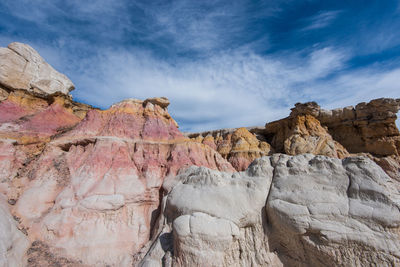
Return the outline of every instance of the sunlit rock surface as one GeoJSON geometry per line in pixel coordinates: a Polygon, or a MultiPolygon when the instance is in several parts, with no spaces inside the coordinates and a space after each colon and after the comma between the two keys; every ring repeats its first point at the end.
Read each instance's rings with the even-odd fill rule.
{"type": "MultiPolygon", "coordinates": [[[[168,254],[174,266],[395,266],[400,265],[400,196],[394,185],[396,182],[386,175],[384,171],[370,159],[363,157],[350,157],[342,160],[323,156],[316,156],[309,154],[294,156],[276,154],[270,157],[264,157],[253,162],[246,172],[228,174],[196,167],[187,170],[176,177],[176,184],[166,196],[164,228],[171,230],[171,237],[169,251],[162,253],[155,253],[158,247],[154,246],[142,263],[150,262],[157,266],[162,266],[162,262],[168,254]]],[[[168,233],[161,232],[160,239],[168,233]]]]}
{"type": "Polygon", "coordinates": [[[267,142],[258,139],[255,132],[259,129],[255,128],[250,128],[250,132],[247,128],[239,128],[237,129],[226,129],[201,133],[196,133],[186,134],[193,140],[205,144],[219,152],[223,157],[229,161],[236,170],[242,171],[246,169],[254,159],[274,153],[273,150],[267,142]]]}

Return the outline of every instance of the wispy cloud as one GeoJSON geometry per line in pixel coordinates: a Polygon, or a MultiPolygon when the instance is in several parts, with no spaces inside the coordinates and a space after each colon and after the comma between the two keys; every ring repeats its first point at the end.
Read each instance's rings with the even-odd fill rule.
{"type": "Polygon", "coordinates": [[[172,64],[153,56],[150,52],[141,50],[131,51],[104,51],[95,59],[80,61],[82,68],[71,74],[83,88],[78,88],[73,94],[80,99],[89,99],[98,106],[105,107],[124,98],[133,97],[143,99],[155,96],[166,96],[171,99],[170,112],[181,125],[183,131],[195,131],[211,129],[258,125],[286,116],[295,102],[317,100],[324,108],[335,108],[350,105],[380,97],[399,97],[398,88],[400,81],[400,68],[386,70],[381,66],[340,73],[346,66],[348,56],[346,52],[330,47],[313,51],[304,58],[296,53],[281,58],[245,53],[240,51],[216,54],[211,58],[192,61],[182,60],[172,64]]]}
{"type": "MultiPolygon", "coordinates": [[[[69,74],[79,87],[72,94],[79,99],[90,99],[92,104],[106,108],[113,103],[125,98],[132,97],[143,99],[154,96],[168,96],[172,102],[170,110],[175,119],[183,125],[182,129],[192,131],[249,125],[262,125],[266,122],[287,115],[291,106],[296,102],[309,100],[315,95],[309,94],[304,94],[304,88],[336,71],[345,64],[346,54],[335,51],[331,48],[325,48],[311,52],[305,59],[296,53],[284,58],[268,57],[244,52],[240,50],[216,54],[212,57],[193,61],[185,60],[176,61],[172,64],[156,57],[148,51],[139,49],[133,50],[103,50],[94,58],[81,59],[74,65],[69,74]]],[[[38,47],[39,51],[44,50],[50,57],[49,47],[38,47]]]]}
{"type": "Polygon", "coordinates": [[[312,16],[312,17],[305,20],[307,25],[302,30],[304,31],[320,29],[324,28],[328,26],[338,17],[341,12],[342,11],[321,11],[316,15],[312,16]]]}

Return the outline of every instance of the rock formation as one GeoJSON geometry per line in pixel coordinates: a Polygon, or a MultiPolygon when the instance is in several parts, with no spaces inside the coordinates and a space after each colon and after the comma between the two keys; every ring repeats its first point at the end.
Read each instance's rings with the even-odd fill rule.
{"type": "Polygon", "coordinates": [[[12,43],[6,48],[0,48],[0,85],[10,89],[24,89],[30,92],[41,95],[53,94],[59,92],[67,95],[74,87],[73,83],[64,75],[53,69],[33,48],[28,45],[19,43],[12,43]]]}
{"type": "Polygon", "coordinates": [[[9,199],[17,200],[13,210],[32,241],[39,241],[49,248],[51,253],[87,264],[99,265],[104,264],[129,264],[131,256],[148,241],[154,221],[157,217],[159,204],[159,193],[164,177],[173,176],[182,166],[197,165],[228,171],[234,170],[219,154],[208,147],[185,139],[177,129],[176,124],[164,108],[146,101],[128,100],[117,104],[105,111],[90,110],[83,121],[67,132],[59,134],[46,144],[42,152],[18,174],[14,177],[8,191],[9,199]]]}
{"type": "MultiPolygon", "coordinates": [[[[26,86],[14,86],[11,80],[4,79],[2,83],[5,97],[0,104],[0,150],[2,171],[0,188],[12,205],[11,209],[21,229],[28,234],[31,244],[28,262],[52,265],[54,257],[65,263],[97,265],[107,264],[120,265],[130,264],[132,256],[149,240],[152,228],[159,212],[160,189],[165,176],[173,176],[184,166],[197,165],[225,171],[234,171],[230,164],[209,147],[189,140],[180,133],[175,122],[169,115],[166,109],[169,103],[166,98],[155,98],[142,101],[133,99],[123,101],[103,111],[73,102],[64,90],[54,94],[52,88],[42,89],[40,93],[26,86]]],[[[57,75],[29,46],[13,43],[10,48],[23,48],[23,55],[38,66],[40,79],[53,81],[57,75]]],[[[17,68],[11,61],[3,66],[8,71],[17,68]]],[[[5,72],[1,72],[6,77],[11,77],[5,72]]],[[[26,75],[22,73],[17,77],[26,75]]]]}
{"type": "Polygon", "coordinates": [[[266,124],[264,133],[265,137],[271,144],[276,151],[293,155],[304,153],[309,153],[318,154],[342,158],[348,156],[349,152],[353,154],[362,153],[376,161],[392,178],[400,180],[400,133],[396,126],[395,122],[397,117],[396,114],[400,108],[400,99],[392,99],[382,98],[373,100],[368,103],[361,103],[352,108],[352,106],[331,110],[324,110],[315,102],[303,103],[305,104],[297,103],[288,118],[266,124]]]}
{"type": "Polygon", "coordinates": [[[147,255],[142,262],[142,266],[161,266],[166,260],[174,266],[374,266],[397,266],[400,262],[400,203],[399,192],[393,188],[394,181],[389,177],[372,161],[364,157],[351,157],[344,160],[308,154],[293,156],[275,154],[270,157],[265,157],[255,160],[245,172],[229,174],[197,167],[193,167],[175,177],[174,186],[166,183],[165,190],[164,227],[147,255]],[[158,245],[166,235],[170,235],[172,246],[158,245]]]}
{"type": "Polygon", "coordinates": [[[264,127],[229,129],[193,134],[182,134],[168,112],[169,99],[162,97],[143,100],[127,99],[103,110],[73,101],[69,93],[73,88],[72,82],[49,65],[28,45],[13,43],[7,48],[0,48],[0,266],[248,266],[400,266],[400,134],[394,122],[400,105],[400,100],[381,99],[331,111],[322,110],[315,102],[297,104],[288,118],[269,123],[264,127]]]}
{"type": "Polygon", "coordinates": [[[265,131],[272,136],[271,140],[271,144],[277,151],[291,155],[294,155],[306,153],[312,153],[318,155],[324,155],[332,157],[343,158],[349,155],[347,151],[340,143],[336,142],[328,132],[314,116],[306,114],[298,115],[291,114],[289,118],[267,124],[265,131]]]}
{"type": "Polygon", "coordinates": [[[394,99],[382,98],[373,100],[368,103],[360,103],[354,107],[351,106],[332,110],[323,110],[314,102],[302,104],[296,104],[296,106],[292,111],[291,117],[297,114],[311,115],[318,119],[322,125],[327,127],[329,132],[335,140],[341,144],[351,153],[356,153],[363,152],[378,156],[399,155],[400,151],[400,134],[395,124],[396,114],[400,108],[400,99],[394,99]]]}
{"type": "Polygon", "coordinates": [[[227,129],[209,132],[187,134],[191,139],[209,146],[220,153],[223,157],[229,161],[236,170],[241,171],[246,169],[254,159],[271,154],[273,151],[268,143],[262,140],[259,140],[256,135],[258,128],[249,128],[250,132],[247,128],[239,128],[237,129],[227,129]]]}

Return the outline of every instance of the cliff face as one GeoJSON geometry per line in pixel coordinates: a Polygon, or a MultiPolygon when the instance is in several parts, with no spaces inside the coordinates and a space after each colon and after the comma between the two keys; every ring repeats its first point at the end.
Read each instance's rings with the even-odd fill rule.
{"type": "Polygon", "coordinates": [[[316,102],[311,102],[302,104],[298,103],[293,109],[289,117],[284,119],[266,124],[264,133],[267,140],[271,142],[276,151],[293,155],[304,153],[310,153],[341,158],[348,156],[349,154],[362,154],[371,158],[383,168],[391,177],[400,181],[400,133],[396,126],[395,122],[397,118],[396,114],[400,108],[400,99],[392,99],[383,98],[373,100],[368,103],[361,103],[352,108],[352,106],[330,110],[322,110],[316,102]],[[289,148],[294,147],[298,149],[296,152],[289,148]],[[307,123],[298,123],[305,120],[307,123]]]}
{"type": "Polygon", "coordinates": [[[351,153],[357,153],[361,152],[370,153],[375,156],[385,156],[394,155],[398,156],[400,152],[400,134],[395,124],[397,116],[396,115],[400,108],[400,99],[392,99],[382,98],[373,100],[368,103],[360,103],[354,107],[351,106],[332,110],[322,110],[316,103],[296,104],[296,106],[292,111],[291,116],[296,116],[300,114],[308,114],[318,119],[322,125],[327,127],[329,132],[335,140],[341,144],[351,153]]]}
{"type": "Polygon", "coordinates": [[[69,93],[73,88],[72,82],[49,65],[28,45],[14,43],[0,51],[0,266],[327,266],[400,266],[400,187],[399,132],[394,123],[400,100],[380,99],[350,107],[329,111],[323,110],[315,103],[297,104],[288,118],[269,123],[264,127],[231,129],[183,135],[168,113],[169,100],[165,98],[129,99],[113,105],[108,110],[101,110],[73,101],[69,93]]]}

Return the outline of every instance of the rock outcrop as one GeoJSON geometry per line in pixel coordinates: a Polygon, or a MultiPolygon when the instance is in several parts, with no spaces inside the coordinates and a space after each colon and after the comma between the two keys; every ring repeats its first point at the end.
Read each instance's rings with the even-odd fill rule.
{"type": "Polygon", "coordinates": [[[351,153],[365,152],[377,156],[400,155],[400,134],[395,123],[397,117],[396,114],[400,108],[400,99],[394,99],[382,98],[373,100],[368,103],[360,103],[354,107],[351,106],[343,108],[331,110],[325,110],[314,107],[314,112],[317,113],[316,118],[320,121],[322,125],[328,127],[328,130],[332,137],[341,144],[351,153]]]}
{"type": "Polygon", "coordinates": [[[125,266],[130,264],[132,257],[149,239],[159,212],[160,189],[165,177],[175,175],[179,169],[193,165],[203,166],[224,171],[234,171],[231,165],[216,152],[207,146],[189,140],[180,133],[175,122],[167,113],[168,98],[154,98],[143,101],[133,99],[122,101],[103,111],[73,101],[67,94],[72,87],[67,85],[62,90],[50,82],[48,88],[40,87],[46,79],[56,81],[62,78],[29,46],[12,44],[2,51],[9,61],[2,61],[2,91],[3,98],[0,104],[0,160],[1,168],[0,191],[6,195],[14,216],[18,221],[18,227],[27,234],[32,245],[27,252],[29,264],[41,265],[64,264],[73,266],[77,264],[125,266]],[[27,60],[25,69],[33,68],[38,71],[32,79],[26,72],[18,73],[20,56],[27,60]],[[13,83],[13,78],[20,79],[21,84],[13,83]]]}
{"type": "Polygon", "coordinates": [[[289,266],[395,266],[400,264],[400,244],[399,233],[400,225],[399,194],[394,185],[394,181],[369,159],[362,157],[351,157],[341,160],[319,156],[301,155],[294,157],[276,155],[270,159],[275,167],[273,180],[266,206],[267,215],[271,230],[271,244],[278,253],[282,261],[289,266]]]}
{"type": "Polygon", "coordinates": [[[347,151],[340,143],[336,142],[328,132],[314,116],[306,114],[299,115],[293,112],[292,112],[291,116],[285,119],[267,124],[265,130],[267,135],[271,136],[271,144],[274,149],[279,152],[291,155],[296,155],[306,153],[311,153],[317,155],[324,155],[332,157],[343,158],[349,155],[347,151]]]}
{"type": "Polygon", "coordinates": [[[23,89],[36,94],[43,95],[51,94],[59,92],[65,94],[69,94],[70,91],[74,89],[73,83],[64,75],[53,69],[31,46],[24,44],[15,42],[8,45],[8,48],[0,48],[0,85],[10,89],[23,89]]]}
{"type": "Polygon", "coordinates": [[[236,170],[241,171],[246,169],[254,159],[271,154],[273,151],[268,143],[262,140],[259,140],[260,137],[257,138],[257,130],[260,129],[255,127],[253,128],[249,128],[227,129],[201,133],[195,133],[187,134],[191,139],[209,146],[220,153],[223,157],[229,161],[236,170]]]}
{"type": "Polygon", "coordinates": [[[116,104],[106,111],[90,110],[82,121],[72,129],[56,137],[48,143],[38,158],[26,167],[26,171],[15,178],[13,182],[24,185],[10,192],[13,199],[18,199],[14,207],[14,212],[32,240],[41,242],[50,248],[51,253],[59,256],[76,260],[85,264],[96,265],[108,264],[125,265],[131,263],[131,255],[139,251],[150,238],[152,228],[159,212],[160,189],[165,176],[175,176],[176,172],[183,167],[193,165],[203,166],[226,171],[234,171],[230,164],[209,147],[188,140],[177,130],[175,121],[170,117],[165,109],[148,101],[129,100],[116,104]]]}
{"type": "Polygon", "coordinates": [[[399,236],[400,222],[400,195],[394,188],[393,181],[372,161],[364,157],[351,157],[344,160],[308,154],[293,156],[275,154],[270,157],[265,157],[255,160],[245,172],[228,174],[197,167],[189,168],[176,177],[174,182],[165,185],[165,215],[164,227],[154,244],[161,243],[160,239],[169,234],[169,245],[158,246],[154,245],[142,262],[143,266],[162,266],[163,259],[171,262],[173,266],[328,266],[395,266],[400,264],[400,240],[399,236]]]}
{"type": "Polygon", "coordinates": [[[168,112],[169,99],[162,97],[143,100],[127,99],[103,110],[73,101],[69,93],[73,86],[69,79],[55,71],[30,46],[14,43],[0,50],[0,266],[280,266],[400,266],[400,173],[399,132],[394,123],[400,100],[379,99],[352,107],[329,111],[323,110],[314,102],[297,104],[288,118],[269,123],[264,127],[231,129],[184,135],[168,112]]]}

